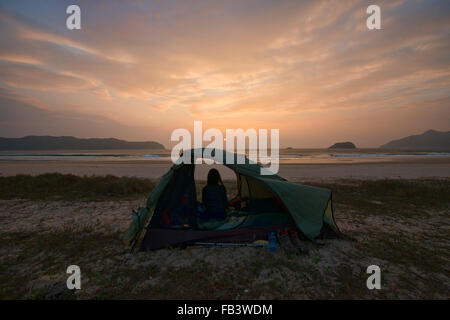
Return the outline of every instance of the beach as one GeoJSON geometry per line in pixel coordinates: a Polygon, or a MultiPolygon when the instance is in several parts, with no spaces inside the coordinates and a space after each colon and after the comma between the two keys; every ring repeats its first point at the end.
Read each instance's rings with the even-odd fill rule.
{"type": "MultiPolygon", "coordinates": [[[[79,264],[83,275],[83,288],[72,297],[76,299],[336,299],[448,299],[449,276],[450,224],[449,217],[450,157],[444,155],[362,156],[354,154],[339,157],[323,155],[294,158],[283,158],[278,175],[293,182],[332,189],[334,216],[342,233],[355,241],[340,239],[323,240],[323,245],[305,242],[308,254],[292,256],[282,251],[272,255],[266,248],[163,249],[153,252],[132,252],[122,244],[121,239],[131,220],[133,210],[143,206],[158,180],[173,164],[165,158],[145,159],[114,157],[106,160],[101,157],[81,157],[75,160],[65,155],[56,160],[42,159],[0,159],[0,217],[1,227],[0,264],[0,299],[48,299],[48,285],[65,282],[67,265],[79,264]],[[382,290],[368,290],[366,286],[366,267],[376,265],[382,269],[382,290]],[[41,175],[50,172],[60,173],[55,175],[41,175]]],[[[205,183],[208,170],[212,167],[219,168],[230,196],[237,190],[233,171],[221,165],[196,165],[197,194],[205,183]]]]}
{"type": "MultiPolygon", "coordinates": [[[[429,157],[409,158],[392,159],[373,159],[366,161],[351,162],[339,161],[324,163],[316,163],[310,162],[298,164],[294,163],[281,163],[278,174],[291,181],[317,180],[354,179],[377,179],[394,178],[407,179],[430,178],[445,178],[450,176],[450,157],[429,157]]],[[[172,165],[171,161],[151,160],[89,160],[77,161],[67,160],[63,161],[41,160],[0,160],[0,175],[7,176],[22,174],[36,175],[51,172],[80,175],[113,175],[157,179],[167,172],[172,165]]],[[[203,164],[196,166],[196,178],[205,180],[207,173],[211,166],[203,164]]],[[[234,173],[221,166],[216,166],[226,180],[234,177],[234,173]]]]}

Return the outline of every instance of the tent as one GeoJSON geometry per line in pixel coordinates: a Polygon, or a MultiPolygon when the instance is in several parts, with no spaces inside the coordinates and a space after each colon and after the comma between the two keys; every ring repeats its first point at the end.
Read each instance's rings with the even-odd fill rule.
{"type": "Polygon", "coordinates": [[[175,245],[185,245],[199,241],[224,242],[251,241],[267,238],[268,231],[289,227],[297,229],[302,237],[312,240],[319,238],[335,238],[341,235],[333,216],[332,197],[332,190],[292,183],[275,174],[261,175],[261,165],[251,161],[245,156],[221,151],[216,154],[216,149],[193,149],[186,152],[192,156],[190,163],[174,164],[171,168],[160,180],[150,195],[145,206],[133,212],[132,222],[123,238],[125,244],[134,248],[140,242],[140,250],[152,250],[175,245]],[[195,179],[194,181],[195,164],[199,154],[201,158],[218,160],[220,154],[224,155],[221,163],[234,171],[236,175],[238,200],[245,200],[245,207],[239,208],[224,221],[205,221],[198,219],[195,179]],[[140,239],[145,229],[144,237],[140,239]]]}

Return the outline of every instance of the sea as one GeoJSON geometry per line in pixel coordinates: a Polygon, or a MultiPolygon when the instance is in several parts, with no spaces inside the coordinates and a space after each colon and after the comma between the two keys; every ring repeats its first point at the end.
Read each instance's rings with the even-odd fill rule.
{"type": "MultiPolygon", "coordinates": [[[[436,159],[450,157],[450,152],[446,151],[413,151],[370,149],[355,149],[343,150],[321,149],[280,149],[279,154],[280,164],[306,164],[315,163],[319,164],[334,163],[378,162],[402,160],[403,161],[435,158],[436,159]]],[[[47,150],[45,151],[0,151],[0,161],[93,161],[138,161],[161,162],[171,162],[171,150],[67,150],[63,151],[59,150],[47,150]]],[[[267,159],[259,157],[258,160],[264,163],[267,159]]],[[[243,150],[238,153],[244,153],[247,152],[243,150]]]]}

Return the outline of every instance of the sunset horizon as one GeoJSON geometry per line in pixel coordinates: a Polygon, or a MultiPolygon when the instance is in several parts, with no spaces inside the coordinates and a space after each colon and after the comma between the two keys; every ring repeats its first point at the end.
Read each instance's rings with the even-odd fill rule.
{"type": "Polygon", "coordinates": [[[82,26],[80,30],[67,30],[66,25],[65,1],[23,1],[29,6],[22,8],[9,1],[0,2],[2,46],[0,50],[0,91],[1,121],[0,136],[17,137],[32,135],[74,136],[82,138],[107,137],[136,141],[153,140],[170,146],[170,133],[179,127],[191,130],[194,120],[202,120],[205,128],[280,129],[280,147],[322,148],[338,141],[351,141],[361,147],[377,147],[391,140],[431,130],[448,131],[450,121],[449,94],[449,22],[445,14],[450,5],[444,1],[408,1],[377,1],[384,8],[381,30],[367,30],[366,25],[366,3],[361,1],[333,2],[303,1],[257,2],[179,2],[173,5],[162,2],[136,2],[126,6],[119,2],[97,3],[80,1],[82,26]]]}

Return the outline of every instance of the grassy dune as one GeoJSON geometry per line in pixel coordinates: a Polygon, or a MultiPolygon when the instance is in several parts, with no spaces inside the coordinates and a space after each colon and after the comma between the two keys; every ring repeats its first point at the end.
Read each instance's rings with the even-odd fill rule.
{"type": "Polygon", "coordinates": [[[134,198],[149,194],[155,185],[154,181],[149,179],[126,177],[118,177],[110,175],[102,176],[78,176],[70,174],[49,173],[35,176],[27,175],[20,175],[4,177],[0,177],[0,199],[10,199],[17,198],[39,200],[96,200],[134,198]]]}
{"type": "MultiPolygon", "coordinates": [[[[165,249],[154,252],[131,253],[121,245],[120,238],[128,223],[131,209],[143,204],[147,195],[154,186],[154,181],[142,179],[110,177],[77,177],[69,175],[49,174],[35,177],[21,176],[0,179],[0,252],[0,299],[44,298],[42,294],[29,290],[30,283],[35,279],[65,280],[67,265],[78,264],[82,271],[82,289],[74,295],[75,299],[102,299],[106,298],[129,299],[256,299],[260,298],[291,299],[378,299],[382,298],[393,299],[448,299],[450,282],[449,258],[450,210],[450,180],[387,180],[371,181],[341,180],[333,182],[313,182],[309,184],[333,189],[334,205],[337,223],[344,233],[359,240],[355,243],[343,240],[326,240],[324,247],[308,243],[309,255],[291,256],[281,252],[272,255],[265,248],[199,249],[191,250],[165,249]],[[366,288],[366,267],[372,264],[380,266],[382,273],[382,289],[371,291],[366,288]]],[[[228,189],[233,192],[231,182],[226,182],[228,189]]]]}

